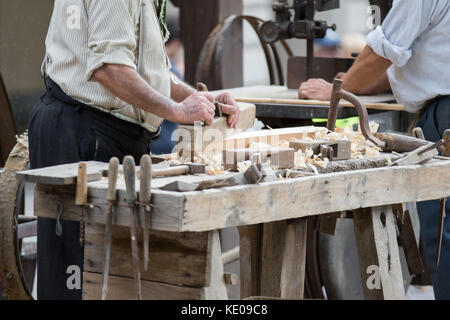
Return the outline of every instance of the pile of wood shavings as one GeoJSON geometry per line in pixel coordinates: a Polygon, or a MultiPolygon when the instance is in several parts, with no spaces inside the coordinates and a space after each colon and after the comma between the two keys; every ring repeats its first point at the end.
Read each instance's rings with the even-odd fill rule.
{"type": "MultiPolygon", "coordinates": [[[[331,132],[327,134],[323,139],[332,141],[351,140],[351,154],[352,158],[360,159],[366,157],[375,157],[380,156],[381,149],[373,144],[371,141],[366,140],[361,131],[358,127],[358,131],[354,131],[350,128],[336,128],[335,132],[331,132]]],[[[370,129],[372,133],[377,133],[379,126],[376,122],[371,121],[370,124],[370,129]]]]}
{"type": "MultiPolygon", "coordinates": [[[[224,168],[222,164],[222,154],[217,154],[212,157],[207,156],[202,154],[199,155],[194,157],[194,162],[204,164],[206,165],[205,172],[209,175],[220,175],[224,173],[224,168]]],[[[190,162],[190,160],[179,156],[176,152],[168,156],[166,161],[162,162],[167,164],[176,165],[181,165],[190,162]]]]}

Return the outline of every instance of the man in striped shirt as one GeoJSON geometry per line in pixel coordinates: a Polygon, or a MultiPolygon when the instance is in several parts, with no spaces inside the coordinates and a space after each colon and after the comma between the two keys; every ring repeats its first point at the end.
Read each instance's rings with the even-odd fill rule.
{"type": "MultiPolygon", "coordinates": [[[[157,136],[161,122],[165,119],[181,124],[191,124],[195,121],[203,121],[209,125],[214,119],[215,100],[227,105],[223,110],[229,117],[229,127],[236,127],[239,120],[239,111],[232,96],[226,93],[216,97],[209,93],[200,93],[175,78],[170,72],[170,64],[164,48],[167,32],[164,24],[165,14],[165,0],[56,0],[46,40],[46,54],[42,68],[47,90],[33,110],[29,122],[30,167],[35,168],[92,160],[108,162],[113,155],[121,159],[126,155],[132,155],[136,159],[149,152],[150,141],[157,136]]],[[[38,299],[81,299],[81,279],[83,263],[83,250],[79,242],[79,223],[63,221],[63,236],[55,235],[56,220],[39,218],[38,226],[38,299]]]]}

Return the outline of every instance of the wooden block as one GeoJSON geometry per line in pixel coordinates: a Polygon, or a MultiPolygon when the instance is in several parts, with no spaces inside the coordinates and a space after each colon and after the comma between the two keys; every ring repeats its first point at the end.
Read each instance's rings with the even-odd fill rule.
{"type": "MultiPolygon", "coordinates": [[[[185,286],[174,285],[157,282],[141,280],[142,290],[142,295],[144,300],[197,300],[204,299],[205,289],[201,288],[196,288],[185,286]]],[[[108,283],[108,291],[107,300],[131,300],[135,299],[136,295],[133,278],[110,276],[108,283]]],[[[102,274],[89,272],[83,272],[83,300],[100,300],[102,287],[102,274]]]]}
{"type": "Polygon", "coordinates": [[[224,166],[225,170],[237,170],[237,163],[245,161],[250,160],[250,156],[254,153],[260,153],[262,162],[270,161],[271,166],[277,168],[282,169],[293,168],[295,159],[295,153],[294,149],[290,148],[278,148],[258,149],[243,148],[239,149],[223,149],[223,158],[224,166]]]}
{"type": "Polygon", "coordinates": [[[331,215],[325,215],[320,217],[320,232],[326,234],[331,235],[335,235],[338,216],[333,214],[331,215]]]}
{"type": "Polygon", "coordinates": [[[353,214],[355,237],[358,253],[363,288],[366,299],[381,299],[390,300],[405,299],[405,292],[399,255],[395,225],[395,220],[391,206],[367,208],[355,210],[353,214]]]}
{"type": "MultiPolygon", "coordinates": [[[[149,266],[148,271],[144,271],[143,264],[143,259],[140,259],[141,279],[174,284],[180,284],[195,287],[209,287],[207,269],[208,233],[177,233],[157,231],[149,231],[149,266]]],[[[130,232],[128,227],[113,226],[112,231],[111,252],[110,275],[133,278],[131,251],[130,232]]],[[[104,225],[88,223],[86,227],[84,270],[88,272],[103,273],[104,244],[104,225]]],[[[142,228],[138,228],[138,246],[142,248],[142,228]]]]}
{"type": "Polygon", "coordinates": [[[178,142],[176,146],[176,151],[184,150],[182,152],[184,157],[194,154],[194,155],[203,154],[208,155],[223,149],[224,141],[227,138],[234,135],[238,132],[248,129],[254,126],[256,110],[255,105],[246,103],[239,103],[238,105],[241,111],[239,124],[237,129],[230,129],[228,126],[226,117],[216,118],[211,126],[193,125],[180,125],[174,134],[176,134],[175,138],[178,142]]]}
{"type": "MultiPolygon", "coordinates": [[[[17,173],[16,177],[21,181],[53,185],[67,185],[76,184],[78,173],[78,162],[73,164],[68,164],[50,167],[46,168],[22,171],[17,173]]],[[[92,181],[101,179],[104,171],[108,169],[108,163],[90,161],[86,162],[87,168],[87,180],[92,181]]]]}
{"type": "Polygon", "coordinates": [[[301,150],[304,152],[308,149],[312,149],[313,153],[317,156],[320,152],[320,146],[324,145],[332,147],[334,152],[333,157],[334,160],[346,160],[351,159],[351,141],[344,141],[346,140],[339,141],[317,140],[294,140],[289,143],[289,147],[292,148],[296,151],[301,150]]]}

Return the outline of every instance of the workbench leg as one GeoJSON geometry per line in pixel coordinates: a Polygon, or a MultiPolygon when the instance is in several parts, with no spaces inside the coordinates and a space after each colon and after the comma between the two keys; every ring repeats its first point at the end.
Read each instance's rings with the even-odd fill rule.
{"type": "Polygon", "coordinates": [[[241,298],[255,297],[259,296],[276,298],[291,299],[303,299],[304,293],[306,258],[306,219],[297,219],[289,221],[281,221],[260,225],[243,227],[239,228],[240,238],[241,280],[241,298]]]}
{"type": "Polygon", "coordinates": [[[208,278],[207,281],[210,285],[204,289],[204,300],[224,300],[228,299],[227,291],[224,279],[224,271],[222,259],[222,252],[220,243],[219,230],[209,232],[208,240],[207,259],[207,264],[206,273],[208,278]]]}
{"type": "Polygon", "coordinates": [[[401,299],[405,299],[405,294],[395,226],[395,219],[391,206],[384,206],[355,210],[353,214],[355,237],[358,252],[362,282],[366,299],[383,299],[388,300],[401,299]]]}
{"type": "Polygon", "coordinates": [[[287,221],[287,224],[285,236],[285,243],[282,262],[281,277],[281,298],[288,299],[303,299],[304,295],[305,281],[306,257],[307,226],[306,219],[295,219],[297,220],[287,221]]]}
{"type": "Polygon", "coordinates": [[[240,298],[243,299],[260,295],[260,288],[259,284],[260,274],[261,248],[262,224],[238,227],[239,236],[240,256],[240,298]]]}

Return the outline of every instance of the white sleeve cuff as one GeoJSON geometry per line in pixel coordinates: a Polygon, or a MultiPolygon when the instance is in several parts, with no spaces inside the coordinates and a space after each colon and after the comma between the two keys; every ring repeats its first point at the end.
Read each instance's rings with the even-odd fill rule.
{"type": "Polygon", "coordinates": [[[405,66],[410,59],[412,55],[412,50],[410,49],[403,48],[392,43],[386,38],[381,26],[379,26],[367,35],[367,44],[373,49],[375,53],[382,57],[391,61],[395,66],[400,67],[405,66]]]}
{"type": "Polygon", "coordinates": [[[102,53],[91,53],[88,59],[86,72],[85,77],[86,81],[90,81],[94,72],[99,68],[105,64],[115,64],[128,66],[136,70],[136,65],[134,62],[135,57],[133,53],[129,50],[124,48],[119,48],[106,54],[102,53]]]}

